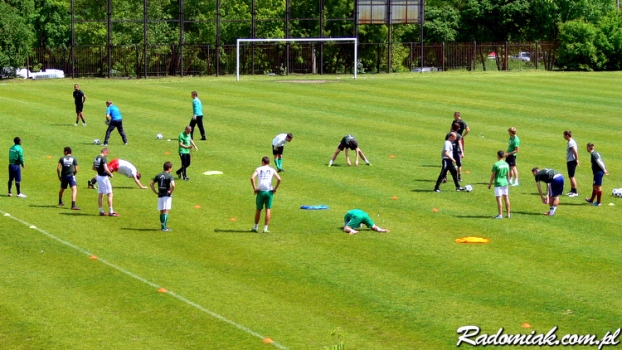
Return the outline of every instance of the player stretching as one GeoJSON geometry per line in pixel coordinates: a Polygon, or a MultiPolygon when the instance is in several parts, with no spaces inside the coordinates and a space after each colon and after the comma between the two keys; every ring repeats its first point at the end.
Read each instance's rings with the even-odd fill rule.
{"type": "Polygon", "coordinates": [[[345,149],[345,153],[347,161],[348,166],[351,166],[351,162],[348,153],[348,149],[355,151],[356,155],[355,164],[357,167],[359,164],[359,154],[364,161],[365,161],[366,165],[371,165],[367,157],[366,158],[362,151],[358,146],[358,142],[354,136],[349,134],[343,137],[338,146],[333,156],[329,162],[328,166],[331,167],[338,154],[345,149]]]}
{"type": "Polygon", "coordinates": [[[559,195],[563,194],[564,176],[554,170],[545,168],[541,170],[536,166],[532,170],[543,205],[544,204],[549,204],[550,210],[544,214],[550,216],[554,216],[556,210],[559,203],[559,195]],[[547,196],[544,196],[542,191],[540,182],[543,182],[547,184],[547,196]]]}
{"type": "Polygon", "coordinates": [[[158,209],[160,212],[161,231],[168,232],[173,231],[167,227],[168,219],[168,214],[172,206],[172,194],[175,188],[175,184],[173,176],[170,174],[172,167],[172,163],[167,161],[163,166],[164,171],[156,175],[150,183],[151,190],[158,195],[158,209]],[[158,190],[157,192],[154,186],[157,182],[158,186],[158,190]]]}
{"type": "Polygon", "coordinates": [[[591,164],[593,175],[593,189],[592,193],[591,198],[586,198],[587,202],[595,206],[601,206],[602,186],[603,175],[609,175],[605,165],[600,154],[594,150],[594,143],[587,143],[587,150],[591,155],[591,164]],[[597,201],[594,201],[596,196],[597,201]]]}
{"type": "Polygon", "coordinates": [[[343,231],[351,235],[357,234],[359,232],[356,230],[361,224],[365,224],[369,228],[377,232],[385,233],[391,231],[376,226],[367,213],[359,209],[353,209],[348,211],[344,217],[344,226],[343,231]]]}
{"type": "Polygon", "coordinates": [[[272,144],[274,159],[275,164],[278,172],[283,172],[284,170],[282,166],[282,156],[285,144],[293,139],[293,135],[290,133],[286,133],[288,134],[283,133],[278,135],[273,139],[272,144]]]}
{"type": "MultiPolygon", "coordinates": [[[[140,181],[142,175],[141,174],[133,164],[125,160],[115,158],[111,160],[108,164],[109,171],[113,173],[117,172],[126,176],[133,179],[138,186],[143,189],[147,189],[148,187],[143,185],[140,181]]],[[[94,189],[97,182],[96,178],[92,178],[92,179],[88,181],[88,188],[94,189]]]]}
{"type": "Polygon", "coordinates": [[[269,233],[268,228],[271,217],[271,209],[273,200],[273,196],[280,184],[281,179],[274,169],[269,166],[270,159],[267,155],[262,158],[262,166],[257,168],[251,176],[251,182],[256,198],[256,211],[254,225],[252,232],[257,232],[261,213],[264,206],[266,207],[264,233],[269,233]],[[277,177],[277,182],[273,189],[272,185],[272,178],[277,177]],[[259,180],[259,184],[257,185],[255,180],[256,176],[259,180]]]}

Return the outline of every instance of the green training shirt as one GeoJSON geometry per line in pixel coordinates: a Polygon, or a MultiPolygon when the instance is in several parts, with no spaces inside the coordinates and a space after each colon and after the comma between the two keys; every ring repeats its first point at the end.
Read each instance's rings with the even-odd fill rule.
{"type": "MultiPolygon", "coordinates": [[[[510,137],[510,138],[508,142],[508,148],[507,153],[513,152],[515,150],[520,146],[520,140],[518,136],[510,137]]],[[[513,155],[517,157],[517,153],[513,155]]]]}
{"type": "MultiPolygon", "coordinates": [[[[178,138],[178,142],[186,146],[190,146],[191,144],[191,135],[189,134],[185,134],[185,132],[181,132],[178,138]]],[[[189,148],[185,148],[180,145],[179,148],[179,154],[190,154],[190,150],[189,148]]]]}
{"type": "Polygon", "coordinates": [[[494,164],[491,171],[495,173],[494,184],[495,187],[502,187],[508,185],[508,181],[507,176],[509,172],[509,164],[503,160],[500,160],[494,164]]]}
{"type": "Polygon", "coordinates": [[[9,164],[18,164],[24,166],[24,159],[23,150],[21,146],[22,145],[17,144],[10,147],[9,154],[9,164]]]}

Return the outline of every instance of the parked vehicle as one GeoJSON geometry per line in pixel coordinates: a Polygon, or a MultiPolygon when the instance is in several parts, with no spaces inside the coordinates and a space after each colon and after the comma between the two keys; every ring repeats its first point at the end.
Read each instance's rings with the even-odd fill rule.
{"type": "Polygon", "coordinates": [[[512,56],[512,58],[520,60],[524,62],[530,62],[531,60],[531,53],[529,52],[519,52],[516,56],[512,56]]]}

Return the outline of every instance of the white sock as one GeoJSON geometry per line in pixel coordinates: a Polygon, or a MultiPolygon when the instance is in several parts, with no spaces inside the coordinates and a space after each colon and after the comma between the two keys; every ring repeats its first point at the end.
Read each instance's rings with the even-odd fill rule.
{"type": "Polygon", "coordinates": [[[109,213],[114,213],[113,207],[110,207],[109,209],[109,213]]]}
{"type": "Polygon", "coordinates": [[[264,231],[268,231],[268,225],[265,225],[264,227],[264,231]]]}
{"type": "Polygon", "coordinates": [[[333,164],[333,160],[330,160],[329,163],[329,165],[332,165],[333,164]]]}
{"type": "Polygon", "coordinates": [[[104,211],[102,207],[99,208],[100,213],[104,213],[104,211]]]}
{"type": "Polygon", "coordinates": [[[255,224],[253,227],[254,230],[257,230],[258,228],[258,224],[255,224]]]}
{"type": "Polygon", "coordinates": [[[554,215],[555,212],[557,208],[557,206],[551,206],[550,209],[550,215],[554,215]]]}

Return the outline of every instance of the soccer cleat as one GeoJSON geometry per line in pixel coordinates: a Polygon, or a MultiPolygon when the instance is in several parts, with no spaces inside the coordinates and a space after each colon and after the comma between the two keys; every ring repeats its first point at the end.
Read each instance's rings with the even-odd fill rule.
{"type": "Polygon", "coordinates": [[[332,163],[331,165],[329,162],[328,167],[332,167],[332,163]]]}
{"type": "Polygon", "coordinates": [[[358,231],[354,230],[352,230],[349,232],[349,236],[350,235],[358,234],[358,231]]]}
{"type": "Polygon", "coordinates": [[[458,192],[463,191],[466,189],[462,187],[457,187],[456,190],[458,192]]]}
{"type": "Polygon", "coordinates": [[[596,206],[601,206],[601,203],[597,202],[595,202],[591,205],[596,206]]]}
{"type": "Polygon", "coordinates": [[[549,211],[545,213],[544,214],[544,215],[549,216],[554,216],[554,214],[553,214],[549,211]]]}
{"type": "Polygon", "coordinates": [[[585,198],[585,201],[590,204],[594,203],[593,202],[592,199],[588,198],[585,198]]]}
{"type": "Polygon", "coordinates": [[[70,209],[73,210],[80,210],[80,208],[76,206],[74,206],[70,209]]]}
{"type": "Polygon", "coordinates": [[[78,123],[75,123],[74,126],[78,126],[78,123]]]}
{"type": "Polygon", "coordinates": [[[366,163],[367,166],[372,166],[372,164],[370,163],[366,163]]]}
{"type": "Polygon", "coordinates": [[[187,177],[184,177],[183,181],[184,179],[184,181],[188,181],[191,179],[187,177]]]}
{"type": "Polygon", "coordinates": [[[279,173],[283,171],[282,169],[277,169],[278,174],[279,173]]]}
{"type": "Polygon", "coordinates": [[[8,193],[8,195],[6,196],[11,197],[12,195],[12,193],[8,193]]]}
{"type": "Polygon", "coordinates": [[[270,233],[270,231],[266,229],[265,230],[264,228],[263,233],[270,233]]]}
{"type": "Polygon", "coordinates": [[[100,212],[99,215],[102,216],[106,216],[108,215],[104,212],[100,212]]]}
{"type": "Polygon", "coordinates": [[[87,126],[87,125],[84,121],[83,126],[87,126]]]}
{"type": "Polygon", "coordinates": [[[22,198],[27,198],[27,196],[25,194],[21,193],[20,192],[17,196],[17,197],[22,198]]]}
{"type": "Polygon", "coordinates": [[[120,215],[115,212],[111,212],[113,213],[109,213],[108,216],[117,217],[120,215]]]}
{"type": "Polygon", "coordinates": [[[176,171],[176,175],[179,176],[177,177],[181,179],[182,176],[181,171],[177,170],[179,171],[176,171]]]}
{"type": "Polygon", "coordinates": [[[169,228],[164,228],[160,230],[163,232],[170,232],[173,230],[169,228]]]}
{"type": "Polygon", "coordinates": [[[579,195],[579,194],[575,192],[571,192],[567,195],[570,197],[578,197],[579,195]]]}
{"type": "Polygon", "coordinates": [[[507,218],[509,219],[511,217],[509,213],[506,217],[507,218]]]}
{"type": "Polygon", "coordinates": [[[498,215],[494,218],[497,219],[503,219],[503,216],[502,215],[498,215]]]}
{"type": "Polygon", "coordinates": [[[250,229],[251,232],[256,232],[254,233],[258,232],[258,230],[254,228],[250,229]]]}
{"type": "Polygon", "coordinates": [[[126,142],[123,144],[127,146],[129,144],[126,142]]]}
{"type": "Polygon", "coordinates": [[[66,205],[62,202],[61,201],[58,205],[62,207],[62,206],[66,205]]]}
{"type": "Polygon", "coordinates": [[[440,194],[441,190],[439,189],[434,189],[434,192],[439,192],[440,194]]]}
{"type": "Polygon", "coordinates": [[[515,183],[511,183],[511,185],[512,187],[519,186],[519,183],[517,182],[513,182],[515,183]]]}
{"type": "Polygon", "coordinates": [[[447,177],[443,178],[442,182],[445,183],[447,182],[447,178],[445,178],[447,177]]]}
{"type": "Polygon", "coordinates": [[[206,141],[207,140],[205,136],[204,136],[199,140],[206,141]]]}
{"type": "Polygon", "coordinates": [[[104,147],[108,147],[108,144],[106,143],[103,144],[104,147]]]}

